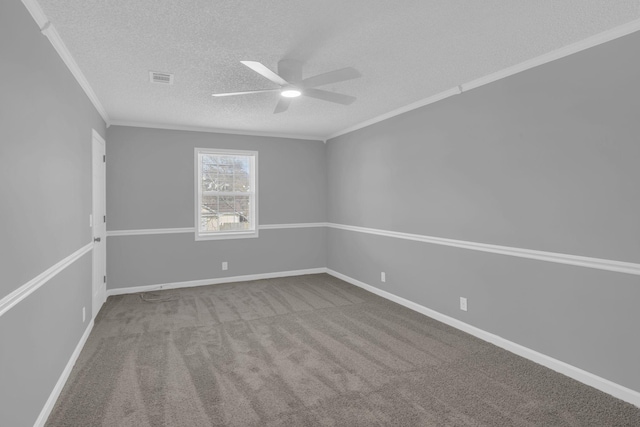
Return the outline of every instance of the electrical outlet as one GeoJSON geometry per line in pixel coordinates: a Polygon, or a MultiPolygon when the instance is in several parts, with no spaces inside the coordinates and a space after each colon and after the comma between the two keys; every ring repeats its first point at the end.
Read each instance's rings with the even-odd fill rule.
{"type": "Polygon", "coordinates": [[[224,261],[226,262],[222,262],[222,270],[228,270],[228,262],[224,261]]]}
{"type": "Polygon", "coordinates": [[[82,320],[84,324],[86,317],[86,311],[84,306],[82,309],[82,320]]]}
{"type": "Polygon", "coordinates": [[[467,311],[467,298],[463,297],[460,297],[460,310],[465,311],[467,311]]]}
{"type": "Polygon", "coordinates": [[[381,272],[381,282],[386,282],[386,274],[385,272],[381,272]]]}

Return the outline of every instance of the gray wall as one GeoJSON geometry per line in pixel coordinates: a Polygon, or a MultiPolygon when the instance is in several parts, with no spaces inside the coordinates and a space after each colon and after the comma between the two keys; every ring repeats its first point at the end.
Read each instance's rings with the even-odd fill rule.
{"type": "MultiPolygon", "coordinates": [[[[55,264],[90,242],[91,236],[88,220],[91,209],[91,128],[105,135],[105,124],[57,53],[19,0],[5,0],[0,3],[0,155],[0,298],[4,297],[55,264]]],[[[17,305],[0,317],[0,425],[24,426],[33,424],[91,319],[91,253],[88,253],[17,305]],[[87,321],[82,323],[82,306],[87,308],[87,321]]]]}
{"type": "MultiPolygon", "coordinates": [[[[259,224],[313,223],[326,221],[326,165],[325,146],[323,142],[278,138],[111,126],[107,132],[107,230],[122,230],[194,227],[194,147],[254,150],[258,151],[259,224]]],[[[322,267],[326,266],[325,230],[321,228],[261,230],[257,239],[195,241],[193,233],[185,234],[142,236],[112,236],[107,239],[107,284],[109,289],[234,276],[322,267]],[[221,271],[221,261],[229,261],[229,271],[221,271]]]]}
{"type": "MultiPolygon", "coordinates": [[[[266,224],[325,221],[634,262],[640,262],[639,201],[637,194],[640,125],[637,119],[640,103],[636,78],[640,73],[636,52],[640,37],[635,34],[344,136],[327,143],[205,133],[113,127],[108,131],[108,230],[193,227],[193,146],[259,150],[260,222],[266,224]]],[[[329,266],[335,270],[474,325],[634,389],[640,391],[639,348],[636,329],[640,316],[633,304],[640,300],[640,280],[634,276],[341,231],[314,229],[262,230],[258,239],[196,242],[187,234],[108,238],[109,288],[329,266]],[[458,296],[469,297],[469,312],[457,311],[458,296]],[[219,271],[222,258],[231,263],[228,272],[219,271]],[[387,271],[387,284],[379,283],[379,271],[387,271]]],[[[105,125],[73,77],[19,0],[0,2],[0,174],[0,299],[90,241],[88,216],[91,211],[91,128],[105,135],[105,125]]],[[[91,256],[89,252],[0,318],[0,425],[32,426],[87,325],[80,320],[83,306],[91,319],[91,256]]]]}
{"type": "MultiPolygon", "coordinates": [[[[640,34],[633,34],[328,141],[328,218],[330,222],[478,242],[640,263],[640,199],[638,195],[640,148],[640,92],[638,88],[640,34]]],[[[633,304],[640,300],[640,277],[332,229],[328,234],[328,267],[344,274],[413,301],[633,389],[640,390],[640,341],[636,338],[640,312],[633,304]],[[469,312],[458,310],[459,296],[468,297],[469,312]],[[380,283],[380,271],[387,272],[387,283],[380,283]]]]}

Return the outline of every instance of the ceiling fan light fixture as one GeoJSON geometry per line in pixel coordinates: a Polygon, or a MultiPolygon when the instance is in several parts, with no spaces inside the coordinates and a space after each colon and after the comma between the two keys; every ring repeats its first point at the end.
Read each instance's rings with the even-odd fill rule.
{"type": "Polygon", "coordinates": [[[272,82],[278,86],[277,88],[252,90],[239,92],[221,93],[216,93],[212,96],[219,97],[253,94],[269,92],[279,92],[281,96],[273,113],[277,114],[286,111],[294,98],[304,96],[339,104],[348,105],[352,104],[356,99],[355,97],[334,92],[318,89],[317,87],[361,77],[360,73],[353,68],[349,67],[336,70],[321,74],[301,80],[301,63],[291,60],[281,60],[278,64],[278,75],[260,62],[254,61],[241,61],[241,63],[272,82]]]}
{"type": "Polygon", "coordinates": [[[281,93],[282,96],[288,98],[293,98],[298,97],[302,94],[301,91],[294,89],[285,89],[287,90],[283,90],[281,93]]]}

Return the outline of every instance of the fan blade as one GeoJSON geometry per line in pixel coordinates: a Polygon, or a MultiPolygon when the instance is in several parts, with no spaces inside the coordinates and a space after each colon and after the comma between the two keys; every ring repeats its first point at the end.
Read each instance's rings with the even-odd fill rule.
{"type": "Polygon", "coordinates": [[[263,90],[257,90],[238,92],[226,93],[222,93],[212,94],[212,96],[216,97],[220,97],[231,96],[249,94],[259,93],[274,92],[278,92],[282,90],[280,89],[267,89],[263,90]]]}
{"type": "Polygon", "coordinates": [[[280,113],[286,111],[288,108],[293,98],[289,98],[281,97],[278,102],[274,111],[274,114],[280,113]]]}
{"type": "Polygon", "coordinates": [[[301,84],[305,87],[315,87],[343,81],[358,78],[362,76],[355,68],[350,67],[345,68],[329,72],[314,76],[303,80],[301,84]]]}
{"type": "Polygon", "coordinates": [[[292,59],[283,59],[278,62],[278,75],[290,83],[299,83],[302,79],[302,62],[292,59]]]}
{"type": "Polygon", "coordinates": [[[345,105],[349,105],[353,103],[356,99],[355,97],[351,96],[328,91],[317,89],[308,88],[303,90],[303,95],[327,101],[341,104],[345,105]]]}
{"type": "Polygon", "coordinates": [[[288,82],[278,75],[259,62],[253,61],[241,61],[241,63],[275,83],[282,86],[288,85],[288,82]]]}

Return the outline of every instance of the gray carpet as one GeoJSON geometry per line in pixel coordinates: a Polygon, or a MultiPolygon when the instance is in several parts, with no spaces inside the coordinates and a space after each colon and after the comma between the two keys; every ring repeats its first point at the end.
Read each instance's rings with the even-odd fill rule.
{"type": "Polygon", "coordinates": [[[640,426],[640,409],[450,327],[324,274],[163,291],[142,296],[162,301],[144,301],[139,294],[110,297],[99,314],[93,330],[47,422],[47,426],[493,426],[640,426]]]}

